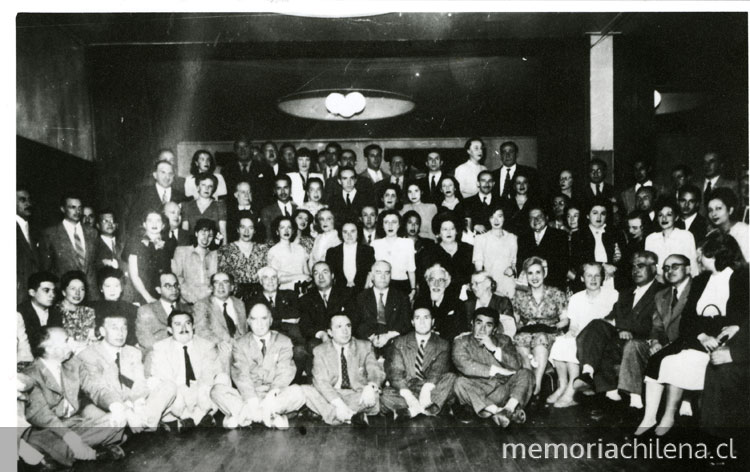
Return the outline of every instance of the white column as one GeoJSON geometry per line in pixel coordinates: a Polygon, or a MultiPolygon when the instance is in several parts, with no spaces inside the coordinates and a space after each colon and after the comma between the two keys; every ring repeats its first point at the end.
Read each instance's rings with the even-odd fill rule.
{"type": "Polygon", "coordinates": [[[614,139],[614,95],[613,84],[614,80],[613,40],[613,35],[590,35],[590,147],[592,157],[599,157],[606,161],[609,169],[606,180],[612,182],[614,139]]]}

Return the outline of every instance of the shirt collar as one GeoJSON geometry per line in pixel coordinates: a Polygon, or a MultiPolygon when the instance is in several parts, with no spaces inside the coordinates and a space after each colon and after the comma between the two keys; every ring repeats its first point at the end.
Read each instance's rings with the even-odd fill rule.
{"type": "Polygon", "coordinates": [[[118,353],[121,353],[122,349],[111,345],[107,342],[103,340],[102,339],[101,344],[105,350],[109,355],[112,361],[114,362],[116,358],[118,353]]]}
{"type": "Polygon", "coordinates": [[[16,219],[17,223],[23,227],[28,227],[28,221],[22,217],[18,215],[16,215],[16,219]]]}
{"type": "Polygon", "coordinates": [[[503,166],[503,170],[507,171],[510,170],[512,175],[515,175],[516,167],[517,169],[517,164],[512,165],[514,166],[509,167],[503,166]]]}
{"type": "Polygon", "coordinates": [[[418,346],[423,340],[425,342],[425,346],[428,343],[431,335],[431,333],[425,334],[427,335],[422,335],[415,332],[416,341],[418,346]]]}
{"type": "Polygon", "coordinates": [[[484,203],[491,203],[492,201],[492,193],[486,194],[482,194],[481,192],[477,194],[479,197],[481,202],[484,203]]]}
{"type": "Polygon", "coordinates": [[[172,309],[172,305],[166,301],[160,298],[159,301],[167,314],[168,316],[172,309]]]}
{"type": "Polygon", "coordinates": [[[55,376],[58,381],[61,376],[61,364],[46,359],[40,356],[41,361],[48,370],[55,376]]]}
{"type": "Polygon", "coordinates": [[[712,188],[715,187],[716,183],[718,180],[720,176],[721,175],[718,175],[711,178],[705,178],[704,185],[704,189],[706,184],[706,183],[711,182],[712,188]]]}
{"type": "Polygon", "coordinates": [[[387,288],[383,290],[378,289],[374,287],[373,288],[376,297],[376,301],[382,292],[384,300],[387,300],[388,296],[389,288],[387,288]]]}
{"type": "Polygon", "coordinates": [[[156,181],[155,186],[160,198],[163,195],[164,191],[170,192],[171,191],[171,187],[163,187],[157,182],[156,181]]]}
{"type": "Polygon", "coordinates": [[[439,170],[434,172],[430,171],[428,174],[429,178],[432,179],[432,177],[440,178],[442,174],[442,172],[443,171],[439,170]]]}
{"type": "Polygon", "coordinates": [[[373,170],[368,167],[367,170],[368,174],[373,177],[380,179],[383,177],[382,170],[378,169],[377,171],[373,170]]]}
{"type": "Polygon", "coordinates": [[[653,183],[650,179],[642,183],[636,183],[634,187],[636,192],[642,187],[653,187],[653,183]]]}
{"type": "Polygon", "coordinates": [[[264,336],[260,337],[256,335],[253,333],[252,335],[255,340],[258,344],[261,344],[261,340],[265,341],[267,347],[270,343],[271,332],[269,330],[264,336]]]}
{"type": "Polygon", "coordinates": [[[214,303],[219,307],[223,309],[223,304],[226,303],[228,309],[232,309],[233,311],[233,304],[230,296],[224,302],[216,297],[213,296],[211,297],[214,303]]]}
{"type": "Polygon", "coordinates": [[[685,287],[690,280],[690,278],[688,275],[681,283],[676,286],[677,290],[677,296],[679,297],[683,292],[685,288],[685,287]]]}
{"type": "Polygon", "coordinates": [[[318,291],[321,296],[321,297],[325,297],[326,300],[329,300],[332,289],[332,287],[329,287],[329,288],[323,291],[318,291]]]}
{"type": "MultiPolygon", "coordinates": [[[[348,192],[348,194],[350,197],[350,199],[354,199],[356,195],[357,191],[357,190],[355,187],[352,191],[348,192]]],[[[344,199],[346,199],[347,193],[345,190],[342,190],[342,195],[344,199]]]]}
{"type": "Polygon", "coordinates": [[[30,303],[34,310],[38,313],[45,313],[45,314],[49,313],[49,309],[44,307],[40,307],[32,300],[30,303]]]}
{"type": "Polygon", "coordinates": [[[697,213],[695,213],[689,217],[683,218],[683,220],[686,229],[690,228],[690,227],[695,219],[697,215],[697,213]]]}
{"type": "Polygon", "coordinates": [[[645,293],[653,284],[655,280],[656,279],[652,279],[650,282],[642,286],[636,287],[634,293],[639,294],[645,293]]]}
{"type": "Polygon", "coordinates": [[[76,223],[73,223],[66,219],[63,219],[62,222],[67,231],[72,232],[76,231],[77,229],[81,227],[81,223],[80,222],[76,223]]]}

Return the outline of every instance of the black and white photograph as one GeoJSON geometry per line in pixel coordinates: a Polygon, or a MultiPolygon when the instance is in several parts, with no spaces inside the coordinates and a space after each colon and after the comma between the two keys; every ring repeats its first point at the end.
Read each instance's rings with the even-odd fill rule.
{"type": "Polygon", "coordinates": [[[101,472],[357,471],[747,471],[750,467],[750,212],[748,184],[748,4],[744,2],[637,2],[547,2],[544,6],[497,2],[335,2],[170,3],[134,4],[15,5],[5,15],[6,99],[15,91],[16,276],[3,293],[9,319],[15,295],[16,323],[3,322],[5,361],[2,447],[7,470],[101,472]],[[9,395],[16,384],[16,409],[9,395]]]}

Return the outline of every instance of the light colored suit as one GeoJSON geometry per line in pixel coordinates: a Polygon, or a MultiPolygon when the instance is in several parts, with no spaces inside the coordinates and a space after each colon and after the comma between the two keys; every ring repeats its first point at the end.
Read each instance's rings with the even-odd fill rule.
{"type": "Polygon", "coordinates": [[[62,386],[41,359],[38,358],[23,372],[34,381],[26,410],[26,417],[29,423],[34,426],[25,440],[36,449],[44,452],[61,464],[68,466],[72,465],[74,461],[73,453],[62,438],[71,431],[79,436],[89,447],[116,444],[123,440],[124,427],[109,427],[110,416],[93,405],[82,408],[79,398],[81,392],[80,361],[75,357],[63,363],[61,367],[62,386]]]}
{"type": "Polygon", "coordinates": [[[203,298],[208,297],[211,293],[210,277],[218,271],[218,251],[208,251],[202,259],[196,251],[194,246],[180,246],[175,249],[171,264],[172,270],[179,280],[181,287],[181,295],[183,300],[188,303],[194,303],[203,298]]]}
{"type": "Polygon", "coordinates": [[[96,257],[98,242],[98,237],[96,231],[84,225],[81,225],[85,252],[83,264],[80,263],[72,242],[62,222],[46,229],[43,234],[41,250],[43,267],[60,277],[65,273],[72,270],[80,270],[86,274],[86,282],[90,288],[87,294],[90,301],[98,298],[98,291],[90,289],[96,287],[96,257]]]}
{"type": "Polygon", "coordinates": [[[297,410],[305,404],[305,396],[298,385],[291,385],[297,371],[293,358],[293,347],[291,339],[276,331],[271,330],[264,357],[262,353],[262,345],[250,331],[238,339],[232,341],[231,377],[237,389],[224,385],[215,387],[211,394],[212,399],[226,415],[238,417],[244,403],[253,398],[264,399],[267,392],[277,388],[280,392],[276,400],[276,413],[282,414],[297,410]]]}
{"type": "Polygon", "coordinates": [[[349,344],[347,358],[347,371],[350,382],[351,389],[343,389],[339,388],[341,380],[340,355],[340,348],[331,341],[319,345],[314,349],[313,374],[313,386],[303,386],[309,408],[320,415],[327,424],[340,424],[335,415],[335,409],[330,402],[340,398],[348,407],[356,412],[364,411],[369,415],[377,414],[380,409],[379,401],[372,408],[364,409],[359,402],[363,388],[369,383],[381,386],[385,380],[385,372],[377,359],[373,348],[370,342],[352,338],[349,344]]]}
{"type": "MultiPolygon", "coordinates": [[[[197,301],[193,306],[194,326],[196,335],[212,342],[217,343],[224,341],[228,342],[234,339],[230,336],[226,321],[223,314],[223,310],[214,302],[214,297],[210,296],[197,301]]],[[[239,338],[248,332],[245,304],[240,299],[233,297],[229,297],[233,306],[237,320],[235,324],[237,329],[233,338],[235,339],[239,338]]]]}
{"type": "Polygon", "coordinates": [[[120,373],[115,360],[115,351],[107,346],[105,341],[99,341],[79,353],[78,357],[82,363],[81,373],[83,390],[86,394],[98,407],[108,411],[113,403],[120,403],[135,402],[140,399],[146,400],[143,409],[146,419],[146,424],[150,427],[156,427],[169,405],[174,401],[176,389],[174,384],[168,381],[147,383],[141,351],[134,347],[126,345],[120,349],[120,373]],[[130,388],[122,384],[119,377],[120,374],[134,382],[130,388]]]}
{"type": "MultiPolygon", "coordinates": [[[[136,337],[140,346],[147,351],[151,349],[155,342],[169,337],[167,330],[167,324],[168,314],[165,310],[160,300],[139,307],[136,320],[136,337]]],[[[177,303],[176,309],[182,311],[193,312],[189,306],[177,303]]]]}

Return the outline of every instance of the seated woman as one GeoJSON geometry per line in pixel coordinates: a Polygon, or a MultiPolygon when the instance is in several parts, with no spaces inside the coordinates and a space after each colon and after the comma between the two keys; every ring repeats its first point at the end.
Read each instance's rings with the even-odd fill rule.
{"type": "Polygon", "coordinates": [[[60,279],[61,301],[51,307],[49,317],[48,326],[62,326],[73,341],[74,352],[78,353],[88,345],[97,341],[95,332],[96,322],[94,309],[83,304],[86,294],[86,275],[81,271],[74,270],[64,273],[60,279]]]}
{"type": "Polygon", "coordinates": [[[503,333],[512,338],[516,334],[517,328],[517,319],[515,315],[511,301],[508,297],[502,296],[497,294],[497,286],[496,282],[487,271],[479,271],[472,274],[470,283],[471,291],[471,296],[464,304],[466,315],[468,320],[473,319],[474,311],[479,308],[488,307],[499,313],[499,320],[503,329],[503,333]]]}
{"type": "Polygon", "coordinates": [[[216,226],[214,221],[201,218],[194,225],[192,238],[193,244],[189,246],[180,246],[176,248],[171,263],[172,271],[177,277],[181,287],[181,298],[185,303],[194,304],[199,300],[212,294],[211,278],[218,270],[218,252],[210,249],[216,233],[216,226]]]}
{"type": "Polygon", "coordinates": [[[635,433],[640,436],[655,426],[655,435],[662,436],[674,426],[676,412],[684,390],[697,391],[703,390],[706,371],[712,353],[737,332],[738,327],[747,320],[747,311],[750,300],[748,296],[748,285],[750,281],[747,268],[743,263],[740,248],[731,236],[720,233],[713,233],[708,235],[699,250],[700,258],[699,262],[704,271],[693,280],[686,304],[683,310],[679,328],[679,338],[650,357],[646,370],[645,379],[646,388],[644,417],[635,433]],[[667,386],[667,397],[663,415],[658,424],[656,418],[665,385],[667,386]]]}
{"type": "Polygon", "coordinates": [[[326,208],[319,211],[315,219],[317,224],[318,234],[316,238],[310,256],[309,263],[310,269],[317,262],[326,260],[324,259],[329,248],[342,244],[336,229],[336,223],[334,215],[332,211],[326,208]]]}
{"type": "Polygon", "coordinates": [[[308,254],[308,255],[312,253],[313,248],[317,234],[313,235],[313,226],[314,217],[309,210],[298,208],[294,210],[292,216],[297,226],[297,237],[294,241],[303,247],[308,254]]]}
{"type": "Polygon", "coordinates": [[[731,189],[718,187],[708,197],[708,218],[715,230],[731,236],[737,241],[743,257],[746,262],[750,261],[750,228],[748,224],[737,220],[740,215],[736,215],[739,207],[737,196],[731,189]]]}
{"type": "Polygon", "coordinates": [[[239,212],[238,240],[222,247],[218,251],[218,272],[226,273],[233,277],[235,284],[235,295],[247,305],[249,301],[260,289],[259,281],[257,273],[266,263],[268,250],[268,246],[259,242],[256,232],[256,220],[250,211],[239,212]]]}
{"type": "Polygon", "coordinates": [[[225,180],[221,174],[217,172],[217,165],[214,157],[208,150],[198,150],[192,156],[190,170],[190,176],[185,179],[185,196],[189,198],[197,198],[199,183],[197,179],[200,174],[211,174],[216,177],[215,194],[217,198],[226,196],[228,192],[225,180]]]}
{"type": "Polygon", "coordinates": [[[343,243],[329,249],[326,254],[325,260],[334,276],[334,284],[353,289],[353,293],[359,293],[364,289],[370,269],[375,261],[373,248],[362,242],[361,235],[362,231],[360,226],[355,221],[344,221],[339,230],[339,236],[343,243]]]}
{"type": "Polygon", "coordinates": [[[576,293],[570,297],[566,316],[561,317],[561,324],[568,324],[568,329],[566,333],[557,337],[552,346],[549,357],[557,371],[559,385],[556,391],[547,398],[546,402],[558,408],[563,408],[575,405],[573,382],[580,373],[580,366],[577,357],[576,337],[592,320],[603,318],[609,314],[618,297],[618,292],[611,288],[601,286],[605,276],[605,271],[603,265],[597,262],[590,262],[584,264],[581,272],[585,290],[576,293]]]}
{"type": "Polygon", "coordinates": [[[297,206],[302,206],[306,199],[306,191],[308,184],[311,179],[315,179],[319,181],[322,187],[323,181],[323,174],[312,172],[311,166],[312,164],[312,152],[307,148],[303,147],[296,151],[296,156],[297,172],[288,172],[287,174],[291,182],[291,191],[292,199],[297,206]]]}
{"type": "Polygon", "coordinates": [[[519,352],[523,356],[524,367],[534,371],[536,380],[534,395],[540,395],[542,380],[547,364],[550,348],[561,329],[567,325],[567,321],[560,321],[561,317],[565,317],[567,309],[567,297],[560,289],[544,286],[545,270],[545,260],[535,256],[525,260],[522,266],[529,286],[529,291],[516,290],[513,300],[514,313],[519,317],[519,328],[514,337],[514,341],[519,352]],[[532,358],[536,366],[532,368],[532,358]]]}
{"type": "Polygon", "coordinates": [[[461,222],[455,218],[455,214],[448,212],[443,212],[433,218],[432,227],[438,243],[430,246],[425,252],[425,259],[428,267],[438,263],[451,273],[452,285],[459,287],[469,284],[471,275],[474,271],[474,264],[472,263],[473,249],[472,245],[459,240],[462,230],[461,222]]]}
{"type": "Polygon", "coordinates": [[[596,199],[591,201],[586,210],[587,225],[580,228],[572,242],[572,257],[567,276],[570,285],[576,293],[583,289],[580,270],[585,263],[594,261],[602,264],[605,271],[604,285],[610,288],[614,288],[614,278],[617,268],[616,264],[620,261],[621,255],[617,249],[616,234],[608,228],[606,223],[610,205],[605,199],[596,199]]]}
{"type": "Polygon", "coordinates": [[[297,207],[309,211],[313,217],[316,216],[319,210],[328,206],[323,203],[324,187],[324,183],[322,179],[315,177],[311,177],[307,182],[305,188],[305,196],[302,204],[297,207]]]}
{"type": "Polygon", "coordinates": [[[662,271],[662,265],[669,255],[678,254],[687,257],[690,262],[691,275],[695,276],[699,274],[696,257],[696,247],[693,235],[690,231],[675,227],[675,223],[678,219],[679,209],[676,204],[666,200],[658,203],[654,208],[661,231],[649,234],[645,240],[645,249],[656,254],[658,258],[657,271],[657,279],[660,283],[664,283],[664,275],[662,271]]]}
{"type": "Polygon", "coordinates": [[[195,223],[202,218],[209,219],[215,221],[218,227],[219,231],[215,236],[218,241],[223,245],[226,241],[226,223],[227,217],[226,208],[224,202],[212,198],[216,191],[217,179],[215,175],[210,173],[204,173],[195,177],[197,184],[197,194],[194,200],[184,203],[182,207],[182,228],[190,234],[192,234],[195,223]]]}
{"type": "Polygon", "coordinates": [[[486,270],[497,283],[497,294],[505,297],[512,298],[515,292],[515,271],[518,246],[516,235],[510,233],[503,229],[505,220],[504,216],[505,210],[498,208],[489,217],[490,229],[483,234],[477,235],[474,241],[472,260],[476,271],[486,270]]]}
{"type": "Polygon", "coordinates": [[[382,260],[388,262],[391,266],[391,278],[390,287],[399,290],[409,297],[412,303],[416,294],[416,279],[415,274],[416,268],[414,243],[411,239],[403,237],[403,228],[401,216],[396,209],[382,211],[378,217],[378,225],[377,229],[379,238],[372,241],[371,246],[374,250],[376,262],[382,260]]]}
{"type": "Polygon", "coordinates": [[[110,267],[104,267],[97,273],[97,279],[102,297],[92,303],[92,307],[95,313],[96,321],[96,325],[100,326],[105,318],[114,314],[126,317],[128,331],[126,340],[126,344],[133,346],[137,343],[135,332],[135,324],[137,313],[136,305],[120,300],[123,292],[123,282],[124,274],[118,269],[110,267]]]}
{"type": "Polygon", "coordinates": [[[165,225],[162,213],[157,210],[151,210],[144,215],[143,226],[145,233],[142,238],[134,238],[130,240],[123,253],[127,255],[129,276],[132,283],[138,294],[138,302],[141,304],[154,302],[160,297],[155,288],[159,285],[160,274],[171,272],[171,259],[168,249],[162,237],[162,231],[165,225]]]}
{"type": "Polygon", "coordinates": [[[407,188],[407,196],[409,203],[405,204],[400,213],[403,215],[410,211],[414,211],[419,214],[421,222],[419,233],[420,237],[425,239],[434,240],[435,237],[432,231],[432,220],[437,213],[437,208],[433,203],[422,203],[422,188],[416,183],[410,183],[407,188]]]}
{"type": "Polygon", "coordinates": [[[297,227],[292,217],[280,216],[273,223],[273,234],[276,244],[269,249],[267,256],[267,265],[277,270],[280,289],[298,291],[311,280],[310,272],[308,264],[309,255],[300,244],[292,242],[297,236],[297,227]]]}

